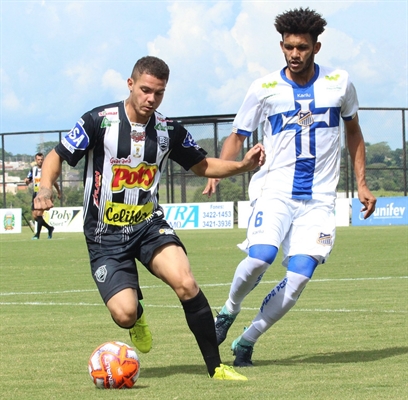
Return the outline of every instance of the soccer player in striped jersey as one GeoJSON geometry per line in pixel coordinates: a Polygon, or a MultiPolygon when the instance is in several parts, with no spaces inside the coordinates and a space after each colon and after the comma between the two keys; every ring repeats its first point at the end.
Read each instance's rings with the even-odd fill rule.
{"type": "MultiPolygon", "coordinates": [[[[358,103],[356,91],[346,71],[315,64],[314,59],[321,47],[318,37],[324,30],[326,22],[320,14],[308,8],[298,8],[276,16],[275,26],[282,38],[280,44],[287,66],[253,82],[233,123],[233,131],[224,144],[219,158],[233,160],[238,155],[244,141],[261,124],[263,128],[263,142],[266,154],[266,162],[252,178],[249,187],[249,195],[252,207],[252,213],[248,223],[247,239],[240,247],[248,255],[237,267],[226,303],[216,318],[217,340],[219,344],[225,340],[228,330],[240,311],[243,300],[258,284],[278,253],[278,248],[282,246],[286,275],[281,282],[266,295],[258,313],[247,330],[231,344],[235,366],[252,366],[252,354],[254,346],[259,337],[286,314],[295,304],[318,265],[326,261],[332,249],[335,238],[335,224],[334,209],[340,169],[340,118],[344,123],[348,148],[353,163],[358,189],[358,195],[367,219],[374,211],[376,200],[368,188],[365,179],[365,145],[358,119],[358,103]]],[[[203,194],[211,195],[215,190],[218,180],[209,180],[203,194]]]]}
{"type": "MultiPolygon", "coordinates": [[[[48,230],[48,239],[52,239],[52,235],[54,230],[54,227],[47,224],[42,215],[36,215],[34,211],[34,200],[39,190],[39,186],[41,177],[42,166],[44,159],[44,154],[40,152],[35,155],[35,165],[32,166],[25,180],[26,185],[33,184],[33,193],[31,206],[32,212],[32,217],[37,223],[36,232],[32,239],[35,240],[41,239],[40,238],[41,231],[43,226],[48,230]]],[[[54,186],[57,191],[58,198],[61,198],[61,193],[60,188],[58,182],[54,182],[54,186]]]]}
{"type": "Polygon", "coordinates": [[[195,337],[205,362],[210,377],[221,380],[246,380],[246,378],[221,362],[216,337],[213,315],[207,300],[194,278],[183,244],[164,218],[163,211],[158,202],[158,187],[161,175],[169,158],[199,176],[221,178],[255,169],[264,163],[264,150],[262,145],[256,145],[238,162],[206,157],[206,152],[195,143],[190,133],[180,124],[165,117],[157,111],[163,99],[169,76],[169,69],[165,62],[155,57],[148,56],[138,60],[127,82],[130,94],[126,100],[98,107],[84,114],[68,134],[45,159],[39,192],[34,205],[41,212],[53,206],[51,188],[61,171],[62,161],[74,167],[82,157],[86,157],[84,176],[84,231],[89,252],[93,278],[113,319],[119,326],[129,330],[133,344],[141,351],[148,352],[151,346],[151,335],[144,318],[143,308],[139,301],[140,295],[135,258],[154,275],[166,283],[174,290],[181,302],[188,325],[195,337]]]}

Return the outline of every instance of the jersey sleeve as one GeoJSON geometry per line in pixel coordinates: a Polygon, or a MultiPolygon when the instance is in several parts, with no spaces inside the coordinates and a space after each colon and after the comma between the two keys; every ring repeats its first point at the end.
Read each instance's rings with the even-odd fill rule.
{"type": "Polygon", "coordinates": [[[185,128],[180,125],[176,125],[177,129],[176,133],[178,137],[173,148],[170,153],[169,158],[181,165],[185,170],[189,170],[193,166],[197,164],[205,158],[208,153],[198,145],[194,140],[192,136],[185,128]]]}
{"type": "Polygon", "coordinates": [[[262,109],[261,104],[257,95],[257,88],[259,84],[256,80],[250,87],[238,112],[234,120],[233,125],[233,130],[234,132],[248,137],[258,128],[261,118],[262,109]]]}
{"type": "Polygon", "coordinates": [[[33,169],[31,168],[28,173],[26,178],[30,180],[31,182],[33,178],[33,169]]]}
{"type": "Polygon", "coordinates": [[[80,118],[72,129],[67,134],[55,148],[55,150],[60,157],[67,162],[70,166],[75,167],[77,164],[94,144],[96,139],[97,130],[95,128],[95,122],[91,114],[92,113],[86,113],[80,118]]]}
{"type": "Polygon", "coordinates": [[[359,107],[358,99],[356,90],[352,82],[348,79],[347,84],[345,95],[345,100],[342,105],[341,110],[341,115],[344,120],[351,120],[357,112],[359,107]]]}

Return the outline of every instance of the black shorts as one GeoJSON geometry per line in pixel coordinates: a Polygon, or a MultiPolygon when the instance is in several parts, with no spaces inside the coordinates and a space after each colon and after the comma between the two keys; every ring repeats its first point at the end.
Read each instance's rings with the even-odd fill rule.
{"type": "Polygon", "coordinates": [[[131,236],[121,247],[109,247],[109,245],[90,242],[87,242],[90,259],[92,276],[97,286],[105,305],[111,297],[121,291],[127,288],[132,288],[138,290],[138,297],[142,298],[139,289],[139,285],[138,274],[136,266],[136,259],[142,263],[150,272],[149,264],[156,249],[168,243],[174,243],[180,246],[186,252],[185,248],[181,241],[174,231],[163,217],[155,215],[147,222],[143,222],[131,236]]]}

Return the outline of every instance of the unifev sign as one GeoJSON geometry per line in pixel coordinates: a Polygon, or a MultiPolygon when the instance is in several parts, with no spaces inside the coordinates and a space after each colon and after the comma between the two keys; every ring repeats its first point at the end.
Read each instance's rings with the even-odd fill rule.
{"type": "Polygon", "coordinates": [[[178,230],[181,229],[232,229],[234,225],[234,202],[215,202],[213,203],[186,203],[160,204],[164,211],[164,216],[171,227],[178,230]]]}
{"type": "Polygon", "coordinates": [[[0,234],[22,233],[22,208],[11,208],[9,209],[0,209],[0,234]]]}
{"type": "MultiPolygon", "coordinates": [[[[44,211],[43,215],[44,219],[49,225],[54,227],[56,233],[61,232],[83,232],[83,210],[82,206],[78,207],[54,207],[47,211],[44,211]]],[[[44,227],[41,231],[47,231],[44,227]]]]}
{"type": "Polygon", "coordinates": [[[364,213],[361,212],[362,205],[358,199],[353,199],[352,204],[352,225],[356,226],[383,225],[408,225],[408,197],[381,197],[377,199],[376,208],[373,214],[366,220],[364,220],[364,213]]]}

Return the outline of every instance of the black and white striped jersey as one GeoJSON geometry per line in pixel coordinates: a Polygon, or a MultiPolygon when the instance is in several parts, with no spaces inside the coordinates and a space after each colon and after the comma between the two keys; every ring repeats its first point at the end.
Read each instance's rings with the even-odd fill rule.
{"type": "Polygon", "coordinates": [[[31,182],[33,183],[33,189],[35,195],[39,190],[39,188],[41,177],[41,168],[36,165],[34,166],[32,166],[27,176],[27,179],[31,182]]]}
{"type": "Polygon", "coordinates": [[[54,149],[70,166],[75,166],[82,157],[86,155],[86,163],[84,173],[84,231],[88,241],[113,245],[123,243],[134,230],[134,226],[148,218],[158,207],[158,184],[168,158],[172,159],[187,170],[204,159],[207,153],[195,143],[190,133],[176,121],[171,121],[156,111],[146,125],[135,124],[130,122],[126,113],[124,101],[95,108],[84,115],[54,149]]]}

